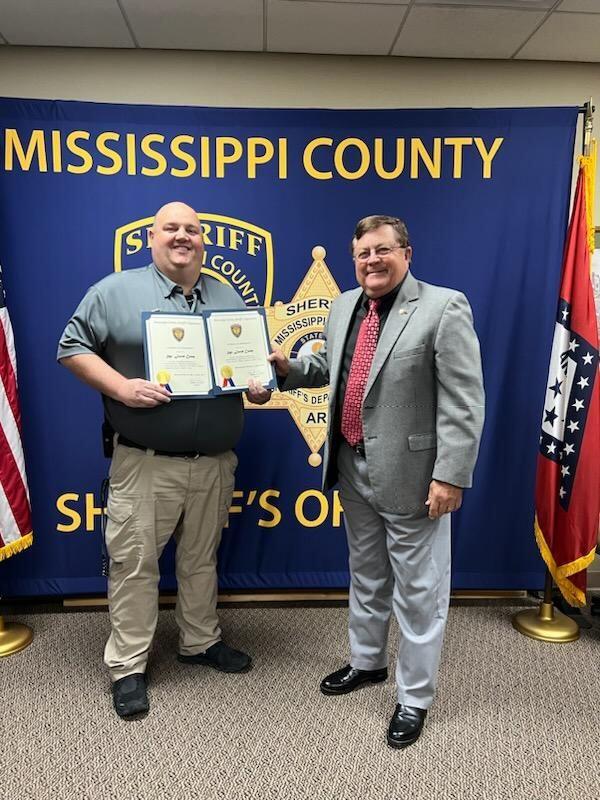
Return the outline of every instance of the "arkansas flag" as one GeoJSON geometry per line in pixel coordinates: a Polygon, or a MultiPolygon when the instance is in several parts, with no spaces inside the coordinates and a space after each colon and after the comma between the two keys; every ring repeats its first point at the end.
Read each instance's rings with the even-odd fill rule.
{"type": "Polygon", "coordinates": [[[17,390],[16,362],[12,330],[6,306],[0,270],[0,561],[32,545],[32,534],[31,515],[21,439],[21,422],[17,390]]]}
{"type": "Polygon", "coordinates": [[[585,605],[586,569],[594,559],[600,509],[600,389],[598,377],[598,334],[590,274],[590,257],[586,200],[586,168],[581,165],[577,183],[573,211],[566,241],[558,306],[543,414],[537,467],[535,535],[542,556],[556,584],[569,604],[578,606],[585,605]]]}

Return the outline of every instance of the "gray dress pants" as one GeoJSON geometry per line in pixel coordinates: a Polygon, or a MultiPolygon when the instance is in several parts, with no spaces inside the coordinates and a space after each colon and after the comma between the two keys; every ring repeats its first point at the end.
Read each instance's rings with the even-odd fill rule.
{"type": "Polygon", "coordinates": [[[366,458],[357,455],[347,444],[341,444],[338,456],[340,492],[348,541],[351,579],[349,605],[350,664],[357,669],[373,670],[387,666],[387,640],[392,609],[399,625],[400,641],[396,669],[397,703],[427,709],[433,700],[450,596],[450,514],[431,521],[425,511],[414,514],[389,513],[379,508],[369,481],[366,458]]]}

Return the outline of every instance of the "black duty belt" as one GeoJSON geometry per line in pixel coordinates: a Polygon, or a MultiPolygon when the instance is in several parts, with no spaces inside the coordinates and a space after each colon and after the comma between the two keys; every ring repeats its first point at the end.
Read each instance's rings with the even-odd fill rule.
{"type": "MultiPolygon", "coordinates": [[[[174,452],[154,449],[154,454],[160,456],[175,457],[192,458],[194,459],[208,455],[198,451],[190,451],[174,452]]],[[[149,449],[152,449],[128,439],[120,434],[118,436],[118,443],[125,446],[145,451],[149,449]]]]}

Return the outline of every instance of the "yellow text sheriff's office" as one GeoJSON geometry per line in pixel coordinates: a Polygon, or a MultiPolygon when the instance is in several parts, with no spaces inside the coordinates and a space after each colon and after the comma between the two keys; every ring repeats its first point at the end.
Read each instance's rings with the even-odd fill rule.
{"type": "MultiPolygon", "coordinates": [[[[47,130],[37,129],[26,132],[6,127],[3,132],[4,171],[83,174],[94,172],[103,175],[123,174],[156,177],[167,174],[179,178],[225,178],[233,169],[239,176],[241,168],[248,179],[255,179],[266,168],[280,180],[287,180],[290,157],[287,138],[216,136],[195,136],[187,134],[168,136],[158,133],[148,133],[142,136],[135,133],[47,130]]],[[[368,140],[356,137],[336,138],[321,136],[308,141],[298,156],[303,169],[313,179],[323,181],[339,178],[353,180],[375,175],[384,180],[426,177],[436,179],[451,173],[454,179],[462,179],[465,161],[473,162],[482,179],[493,178],[493,163],[504,141],[503,137],[460,136],[423,138],[413,137],[374,137],[368,140]]]]}
{"type": "MultiPolygon", "coordinates": [[[[291,517],[304,528],[317,528],[326,523],[338,528],[342,523],[343,509],[337,489],[329,496],[315,488],[306,489],[294,498],[293,511],[286,520],[285,512],[281,509],[282,495],[281,490],[274,488],[234,489],[229,515],[244,515],[249,523],[253,522],[260,528],[272,529],[289,522],[291,517]]],[[[83,532],[91,533],[99,531],[100,527],[99,519],[104,512],[98,497],[92,492],[81,493],[75,492],[65,492],[56,499],[56,510],[59,515],[55,530],[63,535],[83,532]]]]}

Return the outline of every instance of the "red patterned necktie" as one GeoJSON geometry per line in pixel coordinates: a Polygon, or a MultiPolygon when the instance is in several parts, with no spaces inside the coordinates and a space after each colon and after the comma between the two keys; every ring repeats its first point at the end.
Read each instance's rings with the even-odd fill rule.
{"type": "Polygon", "coordinates": [[[352,447],[363,440],[362,407],[366,386],[378,340],[380,323],[377,311],[379,299],[370,299],[368,312],[361,324],[358,335],[346,386],[342,413],[341,428],[342,435],[352,447]]]}

